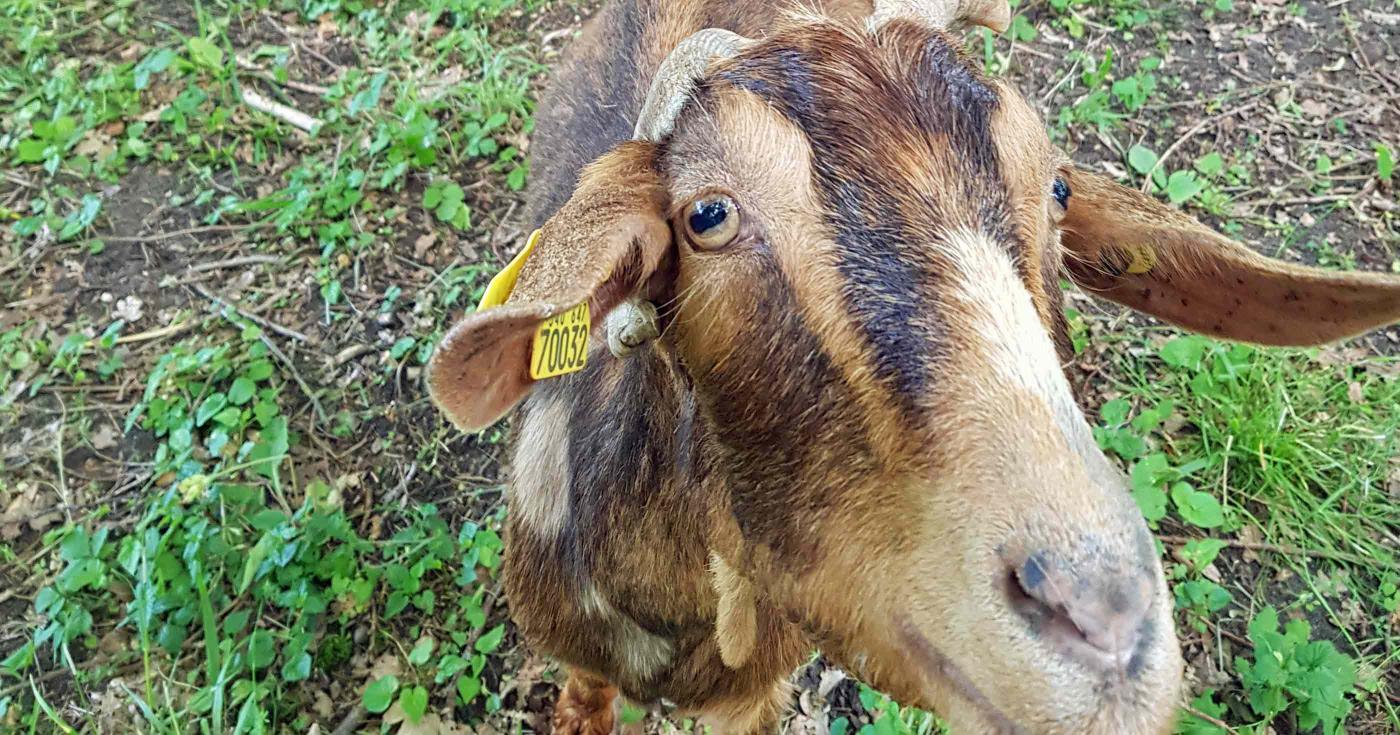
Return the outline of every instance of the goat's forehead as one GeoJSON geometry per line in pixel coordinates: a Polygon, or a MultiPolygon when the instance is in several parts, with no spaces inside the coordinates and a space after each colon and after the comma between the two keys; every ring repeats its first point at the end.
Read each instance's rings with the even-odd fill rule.
{"type": "Polygon", "coordinates": [[[996,87],[956,49],[955,40],[936,30],[908,22],[895,22],[877,32],[826,23],[800,26],[776,33],[733,58],[718,63],[704,86],[714,87],[731,86],[755,94],[811,135],[846,136],[861,132],[876,145],[879,137],[955,136],[972,147],[990,143],[986,132],[1000,100],[996,87]]]}
{"type": "MultiPolygon", "coordinates": [[[[876,33],[824,24],[780,31],[738,56],[717,64],[679,120],[672,141],[673,171],[685,172],[687,165],[723,179],[745,179],[753,164],[748,154],[757,148],[766,159],[801,158],[809,161],[825,211],[843,210],[888,222],[906,208],[906,217],[943,227],[985,229],[1000,240],[1007,221],[1006,186],[992,129],[1002,107],[998,88],[967,62],[941,32],[911,24],[895,23],[876,33]],[[748,108],[744,114],[731,114],[735,107],[748,108]],[[755,112],[753,101],[771,114],[755,112]]],[[[720,180],[709,184],[722,188],[731,182],[720,180]]],[[[681,186],[674,193],[685,195],[690,187],[681,186]]]]}

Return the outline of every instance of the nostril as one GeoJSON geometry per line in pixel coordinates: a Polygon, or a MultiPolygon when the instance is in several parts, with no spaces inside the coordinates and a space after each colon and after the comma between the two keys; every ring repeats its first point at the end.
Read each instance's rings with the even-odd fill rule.
{"type": "Polygon", "coordinates": [[[1104,670],[1124,670],[1138,646],[1154,589],[1146,576],[1109,572],[1089,575],[1053,567],[1042,554],[1033,554],[1007,569],[1003,584],[1008,604],[1028,625],[1034,636],[1067,657],[1104,670]]]}
{"type": "Polygon", "coordinates": [[[1033,624],[1040,624],[1052,617],[1065,614],[1064,608],[1045,596],[1041,588],[1045,577],[1041,567],[1029,562],[1008,570],[1005,585],[1007,596],[1012,608],[1019,614],[1033,624]]]}

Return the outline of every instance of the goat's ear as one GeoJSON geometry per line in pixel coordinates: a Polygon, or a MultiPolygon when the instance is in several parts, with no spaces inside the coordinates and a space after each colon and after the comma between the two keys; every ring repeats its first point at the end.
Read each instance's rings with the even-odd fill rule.
{"type": "Polygon", "coordinates": [[[458,427],[466,431],[481,431],[505,415],[523,398],[533,383],[530,367],[533,338],[541,323],[587,302],[592,326],[597,327],[608,313],[655,273],[671,248],[671,236],[666,217],[667,196],[656,167],[657,147],[652,143],[625,142],[584,169],[572,198],[545,224],[504,305],[470,314],[450,330],[434,353],[426,372],[432,400],[458,427]]]}
{"type": "Polygon", "coordinates": [[[1089,292],[1191,330],[1216,337],[1268,345],[1316,345],[1332,342],[1400,321],[1400,278],[1373,273],[1345,273],[1294,265],[1260,255],[1149,196],[1079,169],[1065,175],[1072,192],[1060,230],[1066,265],[1074,281],[1089,292]]]}

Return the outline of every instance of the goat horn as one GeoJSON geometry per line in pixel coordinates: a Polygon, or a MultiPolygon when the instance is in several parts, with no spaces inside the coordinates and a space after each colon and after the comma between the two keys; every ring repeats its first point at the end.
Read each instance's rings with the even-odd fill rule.
{"type": "Polygon", "coordinates": [[[660,141],[672,131],[676,119],[697,83],[704,75],[712,60],[734,56],[753,42],[725,29],[711,28],[696,32],[677,45],[662,63],[654,78],[637,121],[634,133],[635,140],[660,141]]]}
{"type": "MultiPolygon", "coordinates": [[[[712,59],[733,56],[753,42],[727,30],[710,28],[692,34],[675,47],[660,65],[649,89],[634,129],[634,140],[659,142],[672,132],[677,118],[698,82],[705,74],[712,59]]],[[[608,346],[612,354],[619,358],[625,357],[660,334],[657,310],[653,304],[635,296],[619,304],[605,320],[608,346]]]]}
{"type": "Polygon", "coordinates": [[[1008,0],[875,0],[872,21],[876,28],[891,20],[902,18],[921,20],[940,28],[951,28],[960,23],[984,26],[998,33],[1005,31],[1009,26],[1011,19],[1011,9],[1008,0]]]}

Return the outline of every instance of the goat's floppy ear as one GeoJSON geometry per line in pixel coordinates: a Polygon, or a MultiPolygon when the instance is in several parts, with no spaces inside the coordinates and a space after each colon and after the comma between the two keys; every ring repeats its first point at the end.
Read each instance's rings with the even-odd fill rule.
{"type": "Polygon", "coordinates": [[[1149,196],[1081,170],[1072,170],[1065,176],[1072,192],[1060,230],[1066,265],[1074,281],[1089,292],[1194,331],[1221,338],[1268,345],[1297,346],[1325,344],[1400,321],[1400,278],[1373,273],[1345,273],[1294,265],[1260,255],[1149,196]]]}
{"type": "Polygon", "coordinates": [[[544,225],[504,305],[471,313],[449,331],[430,360],[426,376],[433,401],[461,430],[480,431],[504,416],[523,398],[533,383],[530,366],[534,336],[541,323],[587,302],[592,327],[602,323],[604,316],[654,273],[670,249],[671,236],[666,217],[667,196],[656,166],[656,146],[646,142],[625,142],[584,169],[572,198],[544,225]]]}

